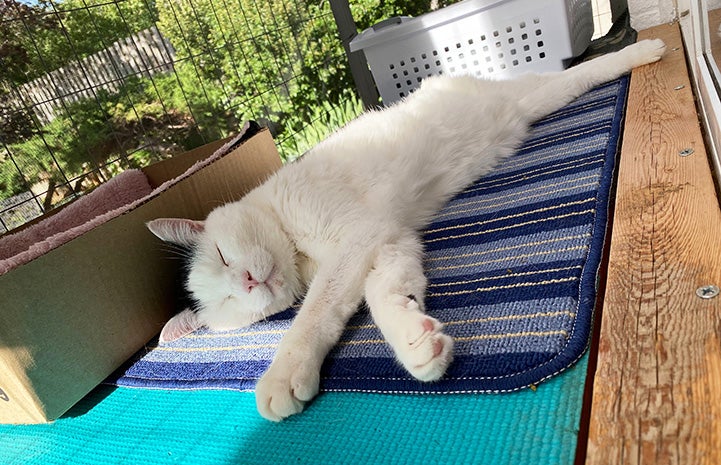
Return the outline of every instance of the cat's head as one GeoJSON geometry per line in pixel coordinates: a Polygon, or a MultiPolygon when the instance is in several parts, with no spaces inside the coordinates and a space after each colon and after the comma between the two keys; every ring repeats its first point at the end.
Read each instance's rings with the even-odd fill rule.
{"type": "Polygon", "coordinates": [[[169,321],[161,334],[161,340],[165,341],[175,339],[203,325],[214,330],[226,330],[245,326],[288,308],[301,293],[301,284],[295,260],[296,250],[275,217],[253,206],[235,202],[218,208],[211,212],[205,221],[161,218],[151,221],[146,225],[153,233],[164,241],[191,247],[193,251],[186,286],[198,304],[197,311],[184,311],[169,321]]]}

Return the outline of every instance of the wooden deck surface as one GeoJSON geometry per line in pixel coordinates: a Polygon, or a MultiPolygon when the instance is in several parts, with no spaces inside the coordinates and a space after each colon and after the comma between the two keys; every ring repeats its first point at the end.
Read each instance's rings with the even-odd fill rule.
{"type": "Polygon", "coordinates": [[[661,62],[639,68],[632,73],[621,156],[607,279],[591,407],[586,464],[721,464],[721,296],[706,300],[697,296],[696,289],[709,284],[721,285],[721,212],[696,112],[678,24],[656,27],[639,33],[639,39],[659,37],[665,40],[669,48],[661,62]],[[679,153],[692,148],[693,153],[684,157],[679,153]]]}

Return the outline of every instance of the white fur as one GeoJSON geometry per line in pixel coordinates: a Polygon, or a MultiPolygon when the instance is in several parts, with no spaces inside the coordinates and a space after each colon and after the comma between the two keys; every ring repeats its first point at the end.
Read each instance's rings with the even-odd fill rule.
{"type": "MultiPolygon", "coordinates": [[[[281,342],[271,366],[258,383],[256,393],[258,411],[266,418],[277,421],[300,411],[318,392],[320,366],[364,296],[374,319],[402,365],[419,380],[430,381],[441,378],[452,359],[453,340],[442,332],[442,325],[422,311],[425,288],[419,232],[451,197],[486,173],[520,146],[532,122],[562,107],[592,87],[628,72],[632,67],[659,60],[665,49],[663,41],[645,41],[560,73],[528,75],[515,80],[494,82],[468,77],[435,77],[425,80],[419,90],[401,102],[384,110],[366,113],[329,137],[297,162],[287,165],[241,200],[215,209],[203,224],[186,220],[156,220],[148,226],[164,240],[194,244],[196,249],[187,287],[201,304],[196,323],[216,330],[244,326],[286,308],[306,291],[302,305],[293,324],[281,342]],[[247,272],[260,284],[248,292],[238,282],[248,278],[247,272]]],[[[177,317],[187,326],[189,320],[186,315],[177,317]]]]}

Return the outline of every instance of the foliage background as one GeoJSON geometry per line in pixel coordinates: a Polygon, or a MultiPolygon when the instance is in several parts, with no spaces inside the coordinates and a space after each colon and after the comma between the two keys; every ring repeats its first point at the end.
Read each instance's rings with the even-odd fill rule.
{"type": "MultiPolygon", "coordinates": [[[[235,132],[242,120],[255,119],[271,129],[284,159],[296,157],[361,111],[328,0],[41,0],[29,5],[16,0],[0,0],[0,189],[0,200],[32,190],[34,202],[46,210],[77,196],[123,169],[142,166],[235,132]],[[30,108],[16,108],[8,103],[21,85],[106,48],[114,42],[155,25],[176,51],[171,73],[128,77],[116,93],[97,88],[94,98],[64,104],[62,114],[48,124],[41,124],[30,108]]],[[[415,16],[431,10],[431,0],[352,0],[349,5],[360,31],[387,17],[404,14],[415,16]]],[[[0,217],[6,229],[13,226],[13,218],[0,217]]]]}

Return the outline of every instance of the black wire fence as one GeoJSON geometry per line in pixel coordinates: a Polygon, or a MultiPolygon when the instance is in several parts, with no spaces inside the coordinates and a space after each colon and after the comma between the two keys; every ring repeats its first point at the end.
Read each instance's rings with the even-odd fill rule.
{"type": "MultiPolygon", "coordinates": [[[[457,0],[213,0],[0,0],[0,235],[81,195],[123,170],[143,166],[234,133],[245,120],[253,119],[270,129],[283,159],[296,157],[362,111],[339,32],[344,39],[390,16],[418,15],[457,0]]],[[[357,78],[365,65],[353,54],[350,62],[357,78]]],[[[366,76],[359,88],[366,98],[372,85],[366,76]]]]}
{"type": "Polygon", "coordinates": [[[282,156],[288,160],[298,155],[360,111],[329,4],[325,1],[285,0],[47,0],[30,3],[13,0],[0,0],[0,233],[16,227],[86,192],[124,169],[140,167],[231,134],[247,119],[254,119],[272,130],[282,156]]]}

